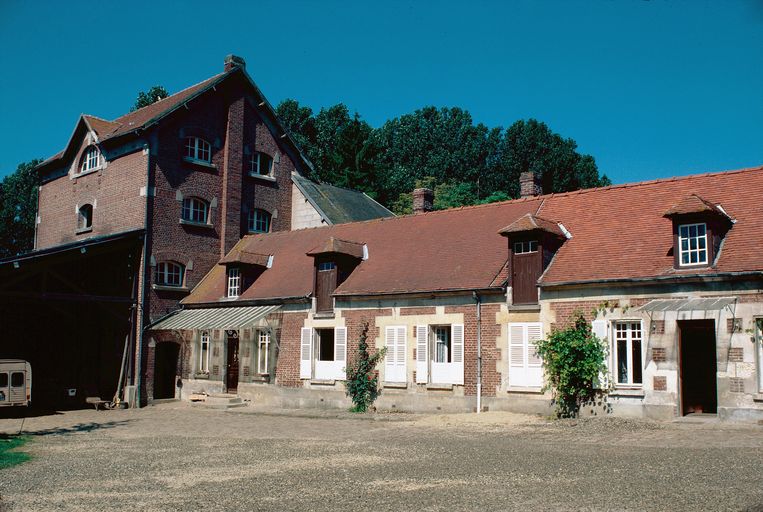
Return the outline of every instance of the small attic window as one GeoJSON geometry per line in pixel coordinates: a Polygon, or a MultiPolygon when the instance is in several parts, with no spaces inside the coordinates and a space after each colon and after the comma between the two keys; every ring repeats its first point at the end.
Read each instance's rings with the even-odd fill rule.
{"type": "Polygon", "coordinates": [[[707,200],[696,194],[692,193],[684,197],[664,213],[664,217],[671,219],[673,226],[673,246],[674,268],[679,269],[699,267],[712,265],[719,254],[722,241],[733,225],[733,220],[719,205],[707,200]]]}
{"type": "Polygon", "coordinates": [[[184,157],[186,160],[197,161],[208,163],[211,163],[211,144],[205,140],[198,137],[185,137],[184,157]]]}
{"type": "Polygon", "coordinates": [[[255,152],[250,156],[249,167],[249,173],[254,176],[272,176],[273,164],[273,158],[266,154],[261,152],[255,152]]]}
{"type": "Polygon", "coordinates": [[[252,209],[248,215],[248,233],[268,233],[270,230],[272,215],[266,211],[261,209],[252,209]]]}
{"type": "Polygon", "coordinates": [[[678,226],[679,248],[679,262],[680,266],[704,265],[708,264],[708,251],[707,228],[705,223],[696,223],[694,224],[686,224],[678,226]]]}
{"type": "Polygon", "coordinates": [[[100,152],[96,146],[88,146],[83,154],[82,161],[80,168],[80,173],[87,172],[99,168],[101,165],[101,156],[100,152]]]}

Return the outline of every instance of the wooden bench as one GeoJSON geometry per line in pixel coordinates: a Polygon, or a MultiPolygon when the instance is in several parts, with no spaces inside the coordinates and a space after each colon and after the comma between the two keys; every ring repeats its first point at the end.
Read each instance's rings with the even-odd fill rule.
{"type": "Polygon", "coordinates": [[[99,397],[86,397],[86,403],[94,405],[95,410],[99,410],[102,405],[106,410],[111,408],[111,400],[103,400],[99,397]]]}

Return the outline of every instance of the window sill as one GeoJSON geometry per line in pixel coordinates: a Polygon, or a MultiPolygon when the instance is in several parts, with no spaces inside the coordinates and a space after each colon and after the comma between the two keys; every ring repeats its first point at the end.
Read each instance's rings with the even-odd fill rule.
{"type": "Polygon", "coordinates": [[[152,289],[159,291],[170,291],[182,293],[187,293],[191,290],[187,287],[183,286],[174,286],[168,285],[152,284],[152,289]]]}
{"type": "Polygon", "coordinates": [[[274,176],[257,174],[255,173],[250,172],[245,175],[247,176],[258,180],[259,180],[270,183],[275,183],[278,181],[277,180],[274,176]]]}
{"type": "Polygon", "coordinates": [[[507,390],[508,393],[530,394],[543,395],[542,387],[521,387],[515,386],[513,387],[508,387],[507,390]]]}
{"type": "Polygon", "coordinates": [[[406,382],[384,382],[383,385],[384,388],[397,389],[407,389],[408,387],[408,383],[406,382]]]}
{"type": "Polygon", "coordinates": [[[617,388],[612,391],[609,394],[610,397],[633,398],[638,398],[642,399],[646,396],[642,388],[617,388]]]}
{"type": "Polygon", "coordinates": [[[763,392],[760,392],[753,395],[753,401],[759,403],[763,403],[763,392]]]}
{"type": "Polygon", "coordinates": [[[194,375],[194,379],[201,380],[208,380],[210,377],[208,373],[199,373],[194,375]]]}
{"type": "Polygon", "coordinates": [[[268,374],[257,374],[252,377],[252,382],[259,383],[269,383],[270,381],[270,375],[268,374]]]}
{"type": "Polygon", "coordinates": [[[72,175],[71,179],[76,179],[85,176],[96,173],[103,170],[104,166],[102,165],[82,172],[78,172],[72,175]]]}
{"type": "Polygon", "coordinates": [[[183,157],[183,161],[187,163],[213,170],[217,170],[217,166],[211,163],[206,161],[194,159],[186,157],[183,157]]]}
{"type": "Polygon", "coordinates": [[[541,308],[539,304],[509,304],[508,307],[508,311],[537,311],[539,312],[541,308]]]}
{"type": "Polygon", "coordinates": [[[178,224],[190,226],[210,229],[214,229],[214,225],[212,224],[197,222],[184,219],[180,219],[178,224]]]}
{"type": "Polygon", "coordinates": [[[450,391],[452,390],[454,386],[453,384],[441,383],[429,383],[425,386],[427,390],[433,390],[450,391]]]}
{"type": "Polygon", "coordinates": [[[309,381],[311,385],[326,386],[334,386],[336,382],[336,380],[314,379],[310,379],[309,381]]]}
{"type": "Polygon", "coordinates": [[[93,229],[92,227],[88,227],[86,228],[82,228],[75,230],[75,234],[78,235],[88,233],[93,231],[93,229]]]}
{"type": "Polygon", "coordinates": [[[316,319],[331,319],[335,318],[335,314],[332,310],[331,312],[316,312],[313,317],[316,319]]]}

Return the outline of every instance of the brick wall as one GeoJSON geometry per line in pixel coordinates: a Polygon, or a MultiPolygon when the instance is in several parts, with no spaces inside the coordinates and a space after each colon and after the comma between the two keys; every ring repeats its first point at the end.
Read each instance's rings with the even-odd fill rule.
{"type": "Polygon", "coordinates": [[[300,352],[301,330],[307,317],[307,312],[292,313],[288,312],[282,314],[280,331],[278,337],[280,349],[279,350],[276,368],[276,384],[286,387],[301,387],[300,372],[300,352]]]}
{"type": "Polygon", "coordinates": [[[555,321],[551,326],[557,329],[563,329],[570,326],[571,320],[576,311],[582,313],[586,320],[590,322],[595,318],[591,312],[603,302],[600,300],[588,300],[586,301],[577,301],[551,302],[550,306],[555,315],[555,321]]]}
{"type": "MultiPolygon", "coordinates": [[[[501,375],[497,370],[497,362],[500,358],[500,353],[496,341],[500,335],[501,326],[495,320],[500,307],[496,304],[484,304],[481,308],[481,323],[482,391],[484,396],[495,396],[501,381],[501,375]]],[[[477,373],[477,326],[476,305],[466,305],[462,306],[445,306],[445,314],[457,313],[463,314],[465,335],[464,350],[464,388],[465,395],[476,395],[477,373]]]]}

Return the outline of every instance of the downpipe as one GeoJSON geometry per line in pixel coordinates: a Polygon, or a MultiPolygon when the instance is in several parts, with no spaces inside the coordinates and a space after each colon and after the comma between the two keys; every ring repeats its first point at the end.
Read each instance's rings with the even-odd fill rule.
{"type": "Polygon", "coordinates": [[[477,414],[482,413],[482,365],[481,342],[481,299],[477,292],[473,291],[472,295],[476,303],[477,333],[477,382],[476,386],[477,398],[477,414]]]}

